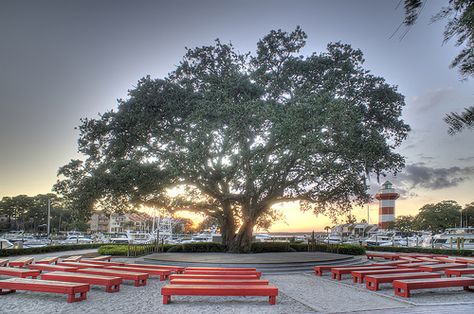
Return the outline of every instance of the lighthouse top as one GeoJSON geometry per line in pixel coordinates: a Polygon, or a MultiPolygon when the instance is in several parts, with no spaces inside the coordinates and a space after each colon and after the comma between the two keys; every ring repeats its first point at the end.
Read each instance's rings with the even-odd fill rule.
{"type": "Polygon", "coordinates": [[[382,186],[378,193],[375,196],[376,199],[396,199],[400,196],[399,195],[395,190],[393,187],[393,185],[390,181],[386,181],[382,186]]]}

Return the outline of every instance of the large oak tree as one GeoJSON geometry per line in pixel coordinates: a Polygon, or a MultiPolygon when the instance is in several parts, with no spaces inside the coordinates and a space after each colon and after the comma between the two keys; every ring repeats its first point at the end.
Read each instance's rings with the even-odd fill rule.
{"type": "Polygon", "coordinates": [[[272,206],[280,202],[299,201],[301,209],[333,215],[346,212],[354,202],[365,202],[369,199],[367,181],[371,173],[379,175],[400,170],[405,160],[393,150],[406,138],[409,128],[400,117],[405,98],[382,78],[372,75],[363,66],[363,52],[343,43],[329,43],[326,51],[305,57],[298,54],[305,44],[306,34],[299,28],[292,32],[272,31],[258,42],[255,54],[241,54],[230,44],[224,44],[217,40],[214,45],[189,49],[176,69],[166,77],[158,79],[147,77],[140,80],[127,99],[119,101],[117,110],[108,111],[95,119],[84,119],[80,127],[79,151],[87,157],[84,161],[75,160],[60,169],[60,177],[56,189],[70,200],[72,208],[86,213],[99,204],[109,208],[132,204],[145,204],[151,206],[194,210],[218,219],[225,245],[232,251],[249,251],[253,228],[257,225],[269,225],[277,216],[272,206]],[[165,193],[166,189],[177,186],[185,187],[180,197],[171,200],[165,193]]]}

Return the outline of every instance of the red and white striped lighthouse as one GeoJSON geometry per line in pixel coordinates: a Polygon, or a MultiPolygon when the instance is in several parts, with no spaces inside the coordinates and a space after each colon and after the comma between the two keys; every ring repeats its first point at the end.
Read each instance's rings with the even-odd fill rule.
{"type": "Polygon", "coordinates": [[[399,194],[395,192],[392,183],[387,180],[382,186],[382,187],[379,191],[375,196],[376,199],[379,200],[379,221],[378,225],[379,229],[388,229],[390,224],[395,221],[395,200],[399,198],[399,194]]]}

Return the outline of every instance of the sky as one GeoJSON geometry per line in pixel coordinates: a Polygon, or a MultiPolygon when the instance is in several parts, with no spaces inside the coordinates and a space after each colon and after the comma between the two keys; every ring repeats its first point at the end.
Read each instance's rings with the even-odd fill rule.
{"type": "MultiPolygon", "coordinates": [[[[446,1],[430,1],[423,10],[419,20],[401,40],[404,26],[392,36],[403,20],[404,12],[399,0],[387,1],[182,1],[47,1],[0,0],[0,197],[22,194],[33,195],[50,192],[59,167],[80,156],[77,152],[78,126],[82,117],[96,118],[97,114],[116,108],[116,99],[125,97],[142,76],[162,78],[174,69],[185,53],[185,48],[212,44],[217,37],[224,42],[231,42],[240,52],[255,51],[257,41],[274,28],[292,32],[299,24],[309,37],[302,53],[323,52],[328,42],[342,41],[362,50],[366,61],[364,66],[374,74],[383,77],[407,98],[403,118],[412,128],[409,137],[398,150],[406,159],[406,169],[395,178],[389,177],[401,194],[396,206],[396,215],[414,215],[423,204],[452,199],[463,205],[474,201],[474,132],[468,131],[449,137],[443,118],[447,112],[458,111],[474,103],[474,80],[462,81],[457,71],[448,66],[459,50],[453,42],[443,43],[444,21],[431,23],[430,19],[446,1]]],[[[272,227],[271,231],[298,231],[321,230],[332,223],[328,218],[300,212],[294,203],[280,207],[286,218],[272,227]]],[[[370,222],[377,223],[377,205],[374,201],[370,206],[370,222]]],[[[367,207],[352,210],[357,217],[367,219],[367,207]]],[[[371,192],[375,192],[380,183],[373,179],[371,192]]]]}

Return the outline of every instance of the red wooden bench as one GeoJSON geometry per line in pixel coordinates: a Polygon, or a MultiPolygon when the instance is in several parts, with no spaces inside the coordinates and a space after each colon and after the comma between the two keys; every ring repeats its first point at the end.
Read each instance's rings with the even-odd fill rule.
{"type": "Polygon", "coordinates": [[[413,268],[422,266],[433,265],[442,264],[439,262],[411,262],[413,263],[409,263],[396,265],[396,267],[403,268],[413,268]]]}
{"type": "Polygon", "coordinates": [[[57,264],[59,257],[47,257],[39,260],[35,261],[36,264],[57,264]]]}
{"type": "Polygon", "coordinates": [[[185,270],[201,270],[220,271],[256,271],[256,268],[241,268],[223,267],[186,267],[185,270]]]}
{"type": "Polygon", "coordinates": [[[228,285],[174,285],[170,284],[162,287],[161,293],[163,297],[163,304],[168,304],[171,300],[171,296],[175,295],[192,296],[265,296],[269,297],[269,303],[273,306],[276,302],[276,298],[278,294],[278,287],[267,285],[234,285],[236,286],[228,285]]]}
{"type": "Polygon", "coordinates": [[[238,280],[244,280],[255,279],[259,279],[259,278],[256,274],[252,275],[207,275],[185,274],[172,274],[171,276],[170,274],[170,279],[217,279],[238,280]]]}
{"type": "Polygon", "coordinates": [[[196,270],[186,270],[182,273],[186,274],[190,274],[217,275],[256,275],[258,279],[259,278],[261,277],[261,272],[253,271],[216,271],[196,270]]]}
{"type": "Polygon", "coordinates": [[[402,260],[406,262],[406,263],[411,262],[419,262],[421,261],[416,258],[405,256],[400,256],[399,260],[402,260]]]}
{"type": "Polygon", "coordinates": [[[70,256],[68,257],[63,259],[63,262],[79,262],[81,260],[82,256],[70,256]]]}
{"type": "Polygon", "coordinates": [[[92,264],[96,265],[100,265],[105,267],[108,266],[125,266],[126,264],[122,262],[115,262],[99,261],[87,259],[82,259],[78,262],[83,263],[92,264]]]}
{"type": "Polygon", "coordinates": [[[327,265],[315,266],[314,269],[315,275],[320,276],[322,276],[324,271],[331,270],[332,268],[351,267],[355,268],[362,267],[366,267],[375,265],[376,264],[371,264],[369,265],[354,265],[356,266],[350,265],[327,265]]]}
{"type": "Polygon", "coordinates": [[[437,273],[421,272],[415,272],[411,273],[406,273],[384,274],[379,274],[367,275],[365,276],[366,288],[372,291],[377,291],[379,288],[379,284],[384,283],[391,283],[395,280],[410,279],[435,278],[440,278],[441,274],[437,273]]]}
{"type": "Polygon", "coordinates": [[[18,278],[12,278],[4,280],[0,280],[0,295],[16,292],[18,290],[25,291],[46,292],[50,293],[67,294],[69,303],[86,300],[88,291],[90,290],[90,286],[87,284],[82,284],[65,282],[49,281],[32,279],[18,278]],[[76,294],[80,294],[80,296],[76,298],[76,294]]]}
{"type": "Polygon", "coordinates": [[[331,275],[332,279],[334,279],[341,280],[343,274],[349,274],[353,271],[362,270],[375,270],[390,269],[394,269],[397,267],[393,266],[368,266],[366,267],[348,267],[332,268],[331,271],[331,275]]]}
{"type": "Polygon", "coordinates": [[[31,264],[34,260],[34,258],[30,257],[23,257],[16,260],[12,261],[9,262],[9,266],[14,267],[21,267],[21,268],[26,266],[27,265],[31,264]]]}
{"type": "Polygon", "coordinates": [[[144,273],[149,274],[150,278],[153,275],[159,276],[161,281],[168,279],[171,272],[170,270],[162,269],[141,268],[136,267],[120,266],[109,266],[104,268],[108,269],[119,270],[127,271],[144,273]]]}
{"type": "Polygon", "coordinates": [[[8,259],[0,259],[0,267],[7,266],[7,265],[9,261],[8,259]]]}
{"type": "Polygon", "coordinates": [[[130,264],[125,264],[125,266],[136,267],[143,268],[162,269],[168,269],[179,274],[184,272],[185,267],[177,266],[166,265],[146,264],[142,264],[132,263],[130,264]]]}
{"type": "Polygon", "coordinates": [[[0,275],[4,275],[9,276],[24,278],[31,277],[35,279],[39,276],[41,272],[38,270],[25,269],[21,268],[5,267],[1,267],[0,270],[0,275]]]}
{"type": "Polygon", "coordinates": [[[456,262],[459,263],[474,264],[474,258],[462,257],[456,257],[456,262]]]}
{"type": "Polygon", "coordinates": [[[399,254],[389,253],[371,252],[367,252],[366,255],[368,259],[372,259],[375,257],[387,259],[392,260],[396,260],[399,258],[399,254]]]}
{"type": "Polygon", "coordinates": [[[105,266],[95,264],[91,264],[78,262],[58,262],[58,264],[56,265],[62,266],[66,266],[80,268],[78,269],[87,268],[102,268],[105,266]]]}
{"type": "Polygon", "coordinates": [[[75,272],[78,268],[79,267],[67,266],[56,265],[44,264],[35,264],[37,263],[28,265],[28,268],[38,270],[42,272],[43,271],[60,271],[75,272]]]}
{"type": "Polygon", "coordinates": [[[77,272],[82,273],[98,275],[109,276],[119,277],[125,280],[129,280],[134,281],[134,287],[145,286],[149,277],[148,273],[138,272],[132,272],[120,270],[108,269],[88,268],[83,269],[78,269],[77,272]]]}
{"type": "Polygon", "coordinates": [[[459,277],[463,275],[472,274],[474,274],[474,268],[462,268],[460,269],[445,269],[444,271],[447,277],[451,277],[454,276],[459,277]]]}
{"type": "Polygon", "coordinates": [[[112,256],[108,255],[103,255],[105,256],[100,256],[89,258],[88,258],[89,260],[102,261],[106,261],[110,262],[112,258],[112,256]]]}
{"type": "Polygon", "coordinates": [[[171,284],[188,285],[269,285],[269,280],[253,279],[171,279],[170,282],[171,284]]]}
{"type": "Polygon", "coordinates": [[[449,257],[446,255],[438,254],[420,253],[400,253],[400,256],[405,256],[417,258],[418,257],[427,257],[432,258],[436,256],[439,257],[449,257]]]}
{"type": "Polygon", "coordinates": [[[457,260],[453,258],[441,257],[434,257],[434,259],[441,261],[439,262],[448,263],[455,263],[460,261],[457,261],[457,260]]]}
{"type": "Polygon", "coordinates": [[[431,272],[436,271],[440,271],[451,268],[466,268],[467,266],[466,264],[456,263],[447,263],[445,264],[441,264],[429,265],[421,266],[418,268],[422,271],[426,271],[431,272]]]}
{"type": "Polygon", "coordinates": [[[60,272],[49,272],[41,275],[41,279],[46,280],[60,281],[65,282],[86,283],[92,285],[96,285],[105,286],[107,292],[111,293],[120,291],[120,286],[122,282],[122,278],[118,277],[98,275],[88,274],[82,273],[60,272]]]}
{"type": "Polygon", "coordinates": [[[395,261],[383,262],[373,263],[370,265],[375,266],[393,266],[406,263],[408,262],[405,260],[397,260],[395,261]]]}
{"type": "Polygon", "coordinates": [[[417,257],[418,260],[425,262],[431,262],[435,263],[444,262],[442,261],[441,260],[428,257],[417,257]]]}
{"type": "Polygon", "coordinates": [[[467,291],[474,291],[474,289],[468,287],[470,286],[474,286],[474,278],[460,277],[456,277],[452,278],[439,278],[421,279],[401,280],[397,280],[393,281],[394,290],[396,295],[403,297],[410,297],[410,290],[421,289],[436,288],[455,287],[462,286],[467,291]]]}
{"type": "Polygon", "coordinates": [[[351,274],[353,278],[353,282],[356,283],[363,283],[364,281],[365,276],[369,275],[378,274],[384,274],[403,273],[420,272],[420,270],[416,269],[408,268],[404,268],[406,269],[390,269],[374,270],[370,270],[352,271],[351,274]]]}

